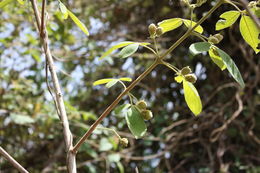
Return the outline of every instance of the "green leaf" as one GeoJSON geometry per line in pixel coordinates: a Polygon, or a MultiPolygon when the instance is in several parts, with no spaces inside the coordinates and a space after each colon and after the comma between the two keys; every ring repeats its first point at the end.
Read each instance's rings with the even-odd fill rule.
{"type": "Polygon", "coordinates": [[[13,1],[15,0],[2,0],[0,3],[0,8],[2,8],[13,1]]]}
{"type": "Polygon", "coordinates": [[[241,34],[244,39],[254,50],[256,54],[260,51],[260,49],[257,48],[260,43],[259,34],[260,36],[260,31],[257,27],[254,22],[249,16],[243,15],[242,16],[240,22],[240,30],[241,34]]]}
{"type": "Polygon", "coordinates": [[[125,117],[127,122],[128,127],[129,129],[136,139],[140,138],[140,137],[144,136],[147,130],[146,124],[145,123],[142,117],[140,111],[135,107],[137,106],[131,106],[131,108],[129,108],[125,117]]]}
{"type": "Polygon", "coordinates": [[[101,139],[99,144],[100,144],[99,150],[102,151],[107,151],[112,149],[113,147],[113,146],[109,141],[107,138],[103,138],[101,139]]]}
{"type": "Polygon", "coordinates": [[[119,170],[119,173],[124,173],[124,167],[122,163],[121,162],[117,162],[117,166],[119,170]]]}
{"type": "Polygon", "coordinates": [[[220,15],[220,18],[223,18],[219,20],[218,21],[216,24],[216,30],[221,30],[225,28],[229,27],[234,24],[240,15],[240,12],[238,11],[228,11],[220,15]]]}
{"type": "MultiPolygon", "coordinates": [[[[186,19],[182,19],[186,27],[190,28],[191,25],[191,28],[195,26],[197,23],[193,21],[191,23],[191,20],[186,19]]],[[[193,30],[201,34],[202,32],[203,34],[203,27],[200,25],[199,25],[193,30]]]]}
{"type": "Polygon", "coordinates": [[[136,43],[142,46],[145,46],[150,44],[151,43],[139,42],[125,41],[123,42],[121,42],[113,46],[109,49],[99,58],[100,60],[104,58],[110,54],[115,50],[120,49],[118,48],[122,48],[131,44],[136,44],[136,43]]]}
{"type": "Polygon", "coordinates": [[[17,0],[18,3],[22,5],[24,5],[25,1],[21,0],[17,0]]]}
{"type": "Polygon", "coordinates": [[[66,19],[67,19],[69,14],[67,9],[65,5],[61,2],[59,2],[59,8],[62,14],[63,14],[63,18],[66,19]]]}
{"type": "Polygon", "coordinates": [[[23,125],[28,124],[34,123],[35,121],[34,119],[27,115],[24,115],[13,113],[10,115],[10,117],[15,124],[23,125]]]}
{"type": "Polygon", "coordinates": [[[119,114],[123,112],[131,106],[131,104],[123,104],[119,106],[118,106],[114,109],[114,113],[117,114],[119,114]]]}
{"type": "Polygon", "coordinates": [[[136,52],[139,46],[139,44],[137,43],[133,44],[131,44],[123,48],[118,55],[119,56],[121,56],[123,58],[129,57],[130,56],[136,52]]]}
{"type": "Polygon", "coordinates": [[[195,115],[196,116],[201,113],[202,109],[202,105],[200,97],[196,89],[193,84],[189,82],[184,80],[183,82],[184,94],[185,100],[189,108],[195,115]]]}
{"type": "Polygon", "coordinates": [[[177,83],[181,83],[184,79],[184,77],[179,75],[174,78],[177,83]]]}
{"type": "Polygon", "coordinates": [[[207,42],[196,42],[198,43],[193,43],[189,48],[189,49],[191,53],[191,54],[196,55],[201,53],[206,52],[210,49],[211,44],[207,42]]]}
{"type": "Polygon", "coordinates": [[[119,162],[120,160],[120,154],[116,153],[108,155],[108,161],[111,162],[119,162]]]}
{"type": "Polygon", "coordinates": [[[126,77],[122,77],[124,78],[119,78],[119,80],[124,81],[131,82],[132,80],[133,79],[126,77]]]}
{"type": "Polygon", "coordinates": [[[68,14],[70,17],[79,28],[88,36],[89,34],[88,30],[84,24],[74,15],[71,11],[67,10],[68,14]]]}
{"type": "Polygon", "coordinates": [[[115,80],[109,81],[106,85],[106,87],[109,88],[115,85],[119,80],[117,79],[113,79],[115,80]]]}
{"type": "Polygon", "coordinates": [[[218,48],[217,47],[217,51],[218,53],[222,59],[227,68],[227,69],[233,78],[240,84],[243,89],[245,85],[242,77],[239,71],[239,70],[236,65],[233,61],[229,55],[222,50],[218,48]]]}
{"type": "Polygon", "coordinates": [[[108,83],[109,82],[114,80],[116,80],[112,78],[108,78],[106,79],[102,79],[98,80],[93,83],[93,86],[95,86],[108,83]]]}
{"type": "Polygon", "coordinates": [[[219,55],[217,51],[218,50],[213,49],[215,48],[210,48],[209,52],[208,50],[209,54],[209,55],[211,59],[222,71],[226,69],[226,65],[224,63],[222,59],[219,55]]]}
{"type": "Polygon", "coordinates": [[[179,27],[183,24],[183,22],[181,18],[173,18],[171,19],[167,19],[160,22],[158,24],[159,27],[162,27],[163,31],[163,33],[165,33],[169,31],[171,31],[179,27]]]}

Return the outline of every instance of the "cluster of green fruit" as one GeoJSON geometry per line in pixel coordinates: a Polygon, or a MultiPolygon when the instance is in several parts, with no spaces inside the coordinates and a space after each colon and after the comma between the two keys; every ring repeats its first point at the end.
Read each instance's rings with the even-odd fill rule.
{"type": "Polygon", "coordinates": [[[150,24],[148,28],[149,33],[151,38],[153,38],[161,36],[163,34],[163,30],[162,27],[158,27],[154,24],[150,24]]]}
{"type": "Polygon", "coordinates": [[[184,76],[185,80],[192,83],[195,83],[197,79],[196,75],[193,73],[192,72],[189,66],[182,68],[179,73],[183,76],[184,76]]]}
{"type": "Polygon", "coordinates": [[[208,37],[208,42],[214,44],[218,44],[221,40],[222,42],[223,36],[220,34],[216,34],[214,35],[210,35],[209,39],[208,37]]]}
{"type": "Polygon", "coordinates": [[[136,106],[139,110],[143,119],[145,120],[149,120],[154,117],[153,116],[153,115],[150,109],[149,111],[147,108],[147,103],[143,100],[141,100],[137,102],[136,105],[136,106]]]}

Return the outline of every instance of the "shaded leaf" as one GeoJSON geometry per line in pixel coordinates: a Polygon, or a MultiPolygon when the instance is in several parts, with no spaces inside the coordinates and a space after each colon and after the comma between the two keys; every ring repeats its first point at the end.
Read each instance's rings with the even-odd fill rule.
{"type": "Polygon", "coordinates": [[[131,104],[123,104],[119,106],[118,106],[114,109],[114,113],[117,114],[119,114],[123,112],[131,106],[131,104]]]}
{"type": "Polygon", "coordinates": [[[124,173],[124,167],[122,163],[121,162],[117,162],[117,166],[119,170],[120,173],[124,173]]]}
{"type": "Polygon", "coordinates": [[[79,28],[88,36],[89,34],[88,30],[84,24],[74,15],[71,11],[67,10],[68,14],[70,17],[79,28]]]}
{"type": "Polygon", "coordinates": [[[126,119],[127,124],[129,129],[136,139],[140,138],[140,137],[144,136],[147,130],[146,124],[145,123],[142,117],[140,111],[135,107],[137,106],[131,106],[131,108],[129,108],[125,117],[126,119]]]}
{"type": "MultiPolygon", "coordinates": [[[[191,28],[195,26],[197,23],[193,21],[191,23],[191,20],[186,19],[182,19],[186,27],[190,28],[191,25],[191,28]]],[[[199,25],[193,30],[201,34],[202,32],[203,34],[203,27],[200,25],[199,25]]]]}
{"type": "Polygon", "coordinates": [[[215,48],[211,48],[208,52],[209,52],[209,55],[211,59],[222,71],[226,69],[226,66],[223,61],[222,58],[221,58],[216,50],[213,49],[215,48]]]}
{"type": "Polygon", "coordinates": [[[229,72],[234,79],[240,84],[243,89],[245,85],[242,77],[239,71],[239,70],[236,65],[228,54],[221,50],[222,49],[217,48],[217,51],[220,56],[221,57],[229,72]]]}
{"type": "Polygon", "coordinates": [[[220,15],[220,18],[223,18],[219,20],[218,21],[216,24],[216,30],[219,30],[229,27],[234,24],[240,15],[240,12],[238,11],[228,11],[220,15]]]}
{"type": "Polygon", "coordinates": [[[169,31],[171,31],[179,27],[183,24],[183,22],[181,18],[173,18],[171,19],[167,19],[162,21],[158,23],[158,26],[162,28],[163,29],[163,33],[165,33],[169,31]]]}
{"type": "Polygon", "coordinates": [[[201,53],[206,52],[210,49],[211,44],[207,42],[196,42],[198,43],[193,43],[189,48],[189,49],[191,53],[191,54],[196,55],[201,53]]]}
{"type": "Polygon", "coordinates": [[[242,16],[240,22],[240,30],[241,34],[244,39],[254,50],[256,54],[260,51],[260,49],[257,48],[260,43],[260,41],[259,37],[260,31],[257,27],[254,22],[249,16],[243,15],[242,16]]]}
{"type": "Polygon", "coordinates": [[[106,87],[109,88],[115,85],[119,80],[117,79],[113,79],[115,80],[109,81],[106,85],[106,87]]]}
{"type": "Polygon", "coordinates": [[[202,105],[200,97],[196,89],[193,84],[189,82],[184,80],[183,82],[184,94],[185,100],[187,104],[190,109],[195,115],[196,116],[201,113],[202,109],[202,105]]]}
{"type": "Polygon", "coordinates": [[[139,44],[137,43],[133,44],[131,44],[123,48],[118,55],[119,56],[121,56],[123,58],[129,57],[130,56],[136,52],[139,46],[139,44]]]}

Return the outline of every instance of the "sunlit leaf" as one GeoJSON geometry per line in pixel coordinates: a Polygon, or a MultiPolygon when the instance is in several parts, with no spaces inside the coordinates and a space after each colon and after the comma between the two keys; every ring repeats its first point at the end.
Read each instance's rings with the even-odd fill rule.
{"type": "Polygon", "coordinates": [[[13,112],[10,116],[11,120],[16,124],[22,125],[34,123],[35,121],[34,119],[27,115],[18,114],[14,113],[13,112]]]}
{"type": "Polygon", "coordinates": [[[117,79],[113,79],[113,80],[108,82],[105,86],[108,88],[109,88],[115,85],[119,80],[117,79]]]}
{"type": "Polygon", "coordinates": [[[176,82],[180,83],[184,80],[183,76],[177,76],[174,78],[176,82]]]}
{"type": "Polygon", "coordinates": [[[138,44],[142,46],[145,46],[150,44],[151,43],[140,42],[124,41],[125,42],[121,42],[113,46],[109,49],[99,58],[100,60],[111,54],[114,50],[116,50],[120,48],[122,48],[131,44],[138,44]]]}
{"type": "Polygon", "coordinates": [[[229,72],[234,79],[240,84],[243,89],[245,85],[242,77],[239,71],[239,70],[236,65],[228,54],[221,50],[222,49],[217,48],[217,51],[220,56],[221,57],[229,72]]]}
{"type": "Polygon", "coordinates": [[[221,30],[225,28],[229,27],[234,24],[240,15],[240,12],[238,11],[228,11],[220,15],[220,18],[223,18],[219,20],[218,21],[216,24],[216,30],[221,30]]]}
{"type": "Polygon", "coordinates": [[[70,17],[79,28],[88,36],[89,34],[88,30],[84,24],[74,15],[71,11],[67,10],[68,14],[70,17]]]}
{"type": "Polygon", "coordinates": [[[211,48],[208,52],[209,52],[209,55],[211,59],[222,71],[226,69],[226,66],[223,61],[222,58],[221,58],[216,50],[213,49],[215,48],[211,48]]]}
{"type": "Polygon", "coordinates": [[[193,43],[189,48],[189,49],[191,53],[191,54],[196,55],[201,53],[206,52],[210,49],[211,44],[207,42],[196,42],[198,43],[193,43]]]}
{"type": "Polygon", "coordinates": [[[136,139],[140,138],[146,134],[147,128],[145,123],[143,119],[139,110],[134,106],[130,107],[132,108],[129,108],[125,117],[127,122],[128,127],[136,139]]]}
{"type": "Polygon", "coordinates": [[[99,145],[100,145],[99,150],[102,151],[108,151],[112,149],[113,147],[113,146],[109,141],[107,138],[101,138],[99,145]]]}
{"type": "Polygon", "coordinates": [[[59,8],[62,14],[63,14],[63,18],[66,19],[67,19],[69,14],[67,9],[65,5],[61,2],[59,2],[59,8]]]}
{"type": "Polygon", "coordinates": [[[119,162],[120,160],[120,154],[116,153],[115,153],[108,155],[108,161],[111,162],[119,162]]]}
{"type": "Polygon", "coordinates": [[[22,5],[24,5],[25,1],[23,0],[17,0],[18,3],[22,5]]]}
{"type": "Polygon", "coordinates": [[[0,8],[2,8],[13,1],[15,0],[2,0],[0,3],[0,8]]]}
{"type": "Polygon", "coordinates": [[[200,97],[196,89],[193,84],[189,82],[184,80],[183,82],[184,94],[185,100],[187,104],[190,109],[195,115],[196,116],[201,113],[202,109],[202,105],[200,97]]]}
{"type": "Polygon", "coordinates": [[[240,22],[240,30],[241,34],[244,39],[254,50],[256,54],[260,51],[260,49],[257,48],[260,43],[260,41],[259,37],[260,31],[257,27],[253,20],[248,16],[244,15],[242,15],[240,22]]]}
{"type": "MultiPolygon", "coordinates": [[[[186,19],[182,19],[186,27],[190,28],[191,25],[191,28],[195,26],[196,24],[197,23],[193,21],[191,22],[190,20],[186,19]]],[[[202,32],[203,34],[203,27],[200,25],[199,25],[193,30],[201,34],[202,32]]]]}
{"type": "Polygon", "coordinates": [[[163,31],[163,33],[174,30],[175,29],[179,27],[183,24],[183,22],[181,18],[174,18],[170,19],[167,19],[162,21],[158,23],[158,26],[162,27],[163,31]]]}
{"type": "Polygon", "coordinates": [[[94,82],[93,85],[94,86],[98,85],[105,84],[116,79],[111,78],[108,78],[106,79],[101,79],[94,82]]]}
{"type": "Polygon", "coordinates": [[[119,56],[123,58],[129,57],[130,56],[136,52],[139,46],[139,44],[137,43],[133,44],[131,44],[123,48],[118,55],[119,56]]]}
{"type": "Polygon", "coordinates": [[[126,77],[122,77],[124,78],[119,78],[119,80],[124,81],[131,82],[132,80],[133,79],[126,77]]]}

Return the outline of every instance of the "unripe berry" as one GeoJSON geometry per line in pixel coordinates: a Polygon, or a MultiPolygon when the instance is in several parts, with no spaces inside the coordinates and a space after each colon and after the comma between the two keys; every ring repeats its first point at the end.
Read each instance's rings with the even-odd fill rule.
{"type": "Polygon", "coordinates": [[[185,67],[181,69],[181,73],[182,75],[186,75],[192,72],[189,66],[185,67]]]}
{"type": "Polygon", "coordinates": [[[208,40],[208,42],[215,44],[218,44],[219,42],[218,38],[217,38],[214,36],[210,36],[208,40]]]}
{"type": "Polygon", "coordinates": [[[155,34],[156,32],[156,30],[157,28],[155,24],[150,24],[148,28],[149,33],[152,38],[155,34]]]}
{"type": "Polygon", "coordinates": [[[143,100],[141,100],[137,102],[136,105],[139,109],[143,110],[144,109],[145,110],[147,106],[147,103],[143,100]]]}
{"type": "Polygon", "coordinates": [[[121,138],[119,141],[119,142],[122,146],[127,147],[129,142],[127,138],[121,138]]]}
{"type": "Polygon", "coordinates": [[[218,42],[222,41],[223,37],[221,34],[215,34],[214,37],[218,39],[218,42]]]}
{"type": "Polygon", "coordinates": [[[158,27],[156,30],[156,34],[157,36],[161,36],[163,34],[163,30],[162,27],[158,27]]]}
{"type": "Polygon", "coordinates": [[[192,73],[193,74],[189,74],[185,75],[185,80],[192,83],[195,83],[197,79],[196,75],[192,73]]]}
{"type": "Polygon", "coordinates": [[[153,115],[151,111],[149,110],[143,110],[142,109],[141,114],[144,120],[150,120],[152,117],[153,119],[153,115]]]}

